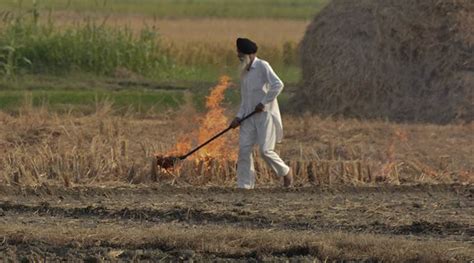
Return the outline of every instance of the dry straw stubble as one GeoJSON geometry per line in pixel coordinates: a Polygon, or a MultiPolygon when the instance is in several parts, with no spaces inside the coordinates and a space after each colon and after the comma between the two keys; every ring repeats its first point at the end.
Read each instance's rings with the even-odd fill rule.
{"type": "Polygon", "coordinates": [[[446,123],[458,120],[469,122],[474,119],[473,104],[474,69],[473,47],[474,32],[472,27],[466,26],[474,20],[474,2],[467,0],[428,0],[424,1],[396,0],[379,1],[373,0],[356,1],[334,0],[322,12],[318,14],[308,28],[302,43],[302,63],[304,84],[298,94],[296,103],[298,110],[308,110],[328,115],[342,115],[363,118],[380,118],[398,121],[414,121],[440,123],[446,123]]]}

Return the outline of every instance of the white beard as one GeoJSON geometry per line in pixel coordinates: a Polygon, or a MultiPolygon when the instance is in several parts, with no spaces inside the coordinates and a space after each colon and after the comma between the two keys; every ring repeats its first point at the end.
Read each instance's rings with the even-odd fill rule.
{"type": "Polygon", "coordinates": [[[243,59],[240,63],[239,68],[239,72],[241,76],[245,74],[247,71],[249,64],[250,66],[251,60],[250,55],[244,55],[243,59]]]}

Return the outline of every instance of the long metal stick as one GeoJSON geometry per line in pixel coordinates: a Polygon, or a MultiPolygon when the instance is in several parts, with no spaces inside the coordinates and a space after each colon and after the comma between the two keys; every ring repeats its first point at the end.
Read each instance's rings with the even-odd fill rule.
{"type": "MultiPolygon", "coordinates": [[[[202,144],[198,146],[194,149],[184,155],[179,157],[180,160],[183,160],[206,145],[222,135],[231,129],[232,129],[230,125],[229,127],[222,131],[217,134],[202,144]]],[[[240,120],[240,123],[257,113],[257,111],[253,111],[253,112],[244,117],[240,120]]]]}

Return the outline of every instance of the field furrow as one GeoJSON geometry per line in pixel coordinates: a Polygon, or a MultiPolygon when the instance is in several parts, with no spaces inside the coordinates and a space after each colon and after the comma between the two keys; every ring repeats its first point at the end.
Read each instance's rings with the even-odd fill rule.
{"type": "Polygon", "coordinates": [[[305,188],[294,191],[275,189],[262,189],[250,192],[224,188],[204,188],[190,189],[165,186],[153,187],[125,187],[109,188],[81,187],[68,189],[51,187],[28,188],[2,187],[4,193],[0,205],[0,257],[38,259],[69,259],[144,260],[148,259],[179,260],[190,258],[197,260],[261,260],[284,261],[290,258],[305,261],[330,259],[335,260],[366,260],[370,258],[385,261],[393,261],[400,258],[433,262],[452,259],[467,260],[474,255],[472,216],[474,212],[472,186],[452,185],[437,186],[420,186],[365,188],[343,187],[337,189],[305,188]]]}

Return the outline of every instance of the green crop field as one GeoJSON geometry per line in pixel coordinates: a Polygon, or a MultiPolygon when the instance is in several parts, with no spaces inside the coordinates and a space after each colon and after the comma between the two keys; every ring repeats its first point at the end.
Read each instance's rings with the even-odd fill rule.
{"type": "Polygon", "coordinates": [[[124,104],[131,103],[129,110],[176,108],[178,100],[166,93],[144,93],[131,87],[124,87],[131,92],[125,101],[104,82],[110,79],[152,82],[154,86],[173,86],[192,88],[197,105],[201,105],[208,89],[223,75],[227,75],[238,83],[237,62],[233,40],[238,36],[247,34],[258,41],[260,46],[259,56],[269,61],[286,84],[291,86],[298,83],[301,75],[298,63],[298,44],[308,20],[313,14],[318,12],[327,1],[270,1],[266,0],[250,1],[152,1],[148,0],[136,1],[119,0],[115,1],[61,1],[55,0],[33,1],[19,1],[7,0],[0,3],[0,103],[0,109],[14,111],[25,102],[25,98],[32,98],[27,104],[34,107],[41,106],[54,110],[65,110],[64,105],[69,104],[76,110],[89,108],[97,98],[107,98],[119,112],[123,112],[124,104]],[[141,102],[144,94],[158,103],[141,102]],[[34,92],[21,94],[32,88],[34,92]],[[275,38],[271,32],[279,32],[275,38]],[[195,87],[203,87],[203,93],[195,87]],[[88,77],[77,79],[78,75],[88,77]],[[88,86],[83,89],[72,88],[88,86]]]}

